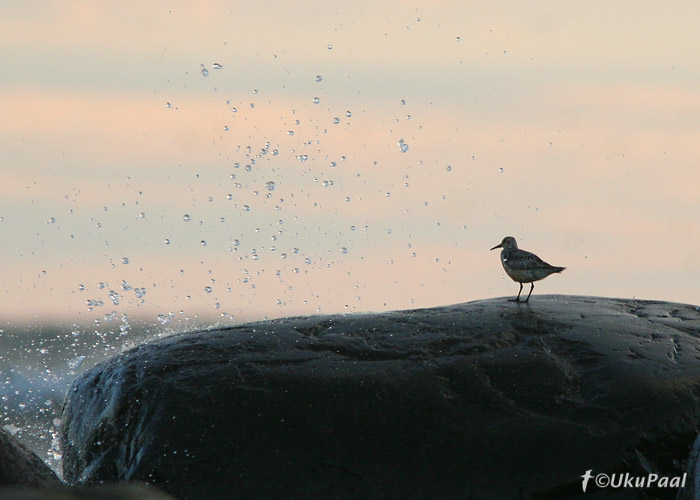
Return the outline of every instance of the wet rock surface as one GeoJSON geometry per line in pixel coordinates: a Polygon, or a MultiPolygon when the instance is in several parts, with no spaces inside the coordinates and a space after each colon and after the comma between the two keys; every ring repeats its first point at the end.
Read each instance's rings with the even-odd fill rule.
{"type": "Polygon", "coordinates": [[[0,490],[0,499],[5,500],[176,500],[172,497],[154,488],[139,484],[124,484],[122,485],[111,485],[93,488],[77,488],[61,487],[34,489],[5,488],[0,490]]]}
{"type": "Polygon", "coordinates": [[[590,490],[583,496],[580,476],[586,471],[670,475],[682,474],[700,422],[700,312],[696,306],[636,300],[540,295],[527,304],[492,299],[451,306],[387,313],[289,318],[174,336],[145,344],[95,366],[75,382],[65,401],[62,429],[64,479],[74,485],[123,480],[147,481],[182,499],[420,499],[675,498],[674,490],[590,490]]]}
{"type": "Polygon", "coordinates": [[[696,500],[700,499],[700,435],[695,441],[687,461],[686,469],[687,477],[686,486],[679,490],[676,500],[696,500]]]}
{"type": "Polygon", "coordinates": [[[37,487],[62,484],[53,471],[36,455],[18,440],[0,427],[0,486],[16,486],[37,487]]]}

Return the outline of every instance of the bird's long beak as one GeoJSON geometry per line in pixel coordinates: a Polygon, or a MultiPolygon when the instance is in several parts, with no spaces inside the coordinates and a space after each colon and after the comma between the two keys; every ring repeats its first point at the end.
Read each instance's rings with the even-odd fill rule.
{"type": "Polygon", "coordinates": [[[499,244],[490,249],[491,250],[497,249],[498,248],[502,248],[502,244],[503,243],[499,244]]]}

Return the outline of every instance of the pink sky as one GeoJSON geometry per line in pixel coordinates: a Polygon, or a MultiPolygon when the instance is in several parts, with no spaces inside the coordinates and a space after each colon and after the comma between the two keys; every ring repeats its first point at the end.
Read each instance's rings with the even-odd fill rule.
{"type": "Polygon", "coordinates": [[[700,113],[700,67],[691,48],[698,45],[697,4],[665,6],[630,2],[577,5],[551,1],[533,4],[442,2],[429,4],[398,1],[380,4],[299,2],[283,8],[272,2],[128,3],[57,2],[40,6],[13,1],[0,7],[0,35],[4,64],[0,81],[1,209],[4,265],[0,270],[1,314],[9,321],[89,321],[113,312],[154,320],[159,313],[210,322],[223,313],[237,321],[302,313],[373,311],[439,305],[517,293],[518,286],[506,277],[491,247],[508,234],[552,264],[568,266],[564,273],[537,284],[535,293],[580,294],[700,302],[700,181],[698,172],[700,113]],[[122,288],[123,282],[147,292],[143,297],[122,288]],[[102,300],[104,305],[88,308],[87,300],[102,300]],[[119,305],[110,301],[109,290],[119,294],[119,305]],[[397,144],[402,138],[410,148],[403,154],[397,144]]]}

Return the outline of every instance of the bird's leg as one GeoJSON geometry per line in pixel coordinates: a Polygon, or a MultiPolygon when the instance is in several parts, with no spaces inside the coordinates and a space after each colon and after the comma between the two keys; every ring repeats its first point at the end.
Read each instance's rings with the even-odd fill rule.
{"type": "Polygon", "coordinates": [[[518,283],[520,284],[520,288],[517,297],[514,299],[509,299],[509,301],[513,301],[518,302],[520,301],[520,295],[522,291],[523,285],[522,283],[518,283]]]}
{"type": "MultiPolygon", "coordinates": [[[[527,303],[529,300],[531,294],[534,289],[534,282],[531,282],[531,288],[529,293],[525,301],[527,303]]],[[[522,288],[522,283],[521,286],[522,288]]]]}

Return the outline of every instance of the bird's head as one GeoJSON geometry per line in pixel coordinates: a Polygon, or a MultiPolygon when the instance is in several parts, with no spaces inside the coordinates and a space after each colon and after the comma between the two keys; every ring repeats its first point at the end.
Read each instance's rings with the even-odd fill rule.
{"type": "Polygon", "coordinates": [[[501,243],[490,249],[493,250],[497,248],[502,248],[506,250],[511,249],[516,249],[518,248],[517,243],[514,237],[508,236],[503,239],[501,243]]]}

